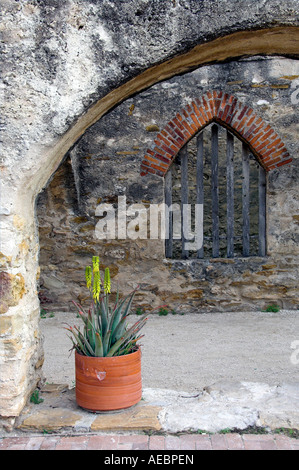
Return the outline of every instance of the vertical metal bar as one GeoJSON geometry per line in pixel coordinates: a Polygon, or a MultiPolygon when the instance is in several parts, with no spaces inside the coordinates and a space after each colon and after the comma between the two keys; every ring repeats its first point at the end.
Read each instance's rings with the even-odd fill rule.
{"type": "MultiPolygon", "coordinates": [[[[165,240],[165,250],[166,258],[172,258],[173,252],[173,212],[166,209],[169,215],[169,218],[167,218],[167,214],[165,214],[166,219],[165,223],[167,224],[168,222],[168,230],[169,238],[165,240]]],[[[172,168],[170,168],[167,173],[165,177],[165,203],[169,210],[170,207],[171,209],[172,203],[172,168]]],[[[166,234],[167,232],[167,227],[165,227],[166,229],[166,234]]]]}
{"type": "Polygon", "coordinates": [[[259,256],[266,256],[266,172],[263,167],[260,166],[259,171],[259,256]]]}
{"type": "MultiPolygon", "coordinates": [[[[196,203],[202,205],[204,204],[204,162],[203,131],[197,136],[197,165],[196,170],[197,172],[196,177],[197,181],[196,194],[196,203]]],[[[203,220],[201,225],[195,228],[195,230],[199,236],[203,239],[203,220]]],[[[197,251],[197,258],[201,259],[204,258],[204,246],[197,251]]]]}
{"type": "Polygon", "coordinates": [[[234,136],[227,130],[227,258],[234,258],[234,136]]]}
{"type": "Polygon", "coordinates": [[[188,258],[189,253],[184,247],[186,241],[184,233],[184,226],[190,222],[186,218],[186,210],[184,213],[183,207],[188,204],[188,159],[187,144],[180,150],[181,164],[181,210],[182,244],[182,258],[184,259],[188,258]]]}
{"type": "Polygon", "coordinates": [[[212,189],[212,236],[213,240],[212,255],[215,258],[219,257],[219,199],[218,176],[218,126],[213,124],[212,129],[212,138],[211,167],[212,189]]]}
{"type": "Polygon", "coordinates": [[[249,257],[250,253],[250,216],[249,212],[250,196],[250,168],[249,149],[247,145],[243,142],[242,151],[243,173],[242,203],[243,205],[242,213],[243,211],[243,257],[249,257]]]}

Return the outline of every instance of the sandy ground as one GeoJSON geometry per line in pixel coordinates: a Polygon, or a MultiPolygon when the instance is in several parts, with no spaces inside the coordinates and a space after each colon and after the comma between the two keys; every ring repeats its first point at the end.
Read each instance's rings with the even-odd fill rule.
{"type": "MultiPolygon", "coordinates": [[[[299,364],[292,363],[291,357],[294,352],[291,348],[292,343],[299,340],[299,311],[282,311],[278,313],[255,312],[247,313],[221,313],[174,315],[160,316],[152,314],[143,330],[145,337],[141,340],[142,348],[142,372],[144,388],[156,388],[190,392],[196,392],[206,386],[222,380],[237,382],[241,381],[266,383],[270,385],[277,385],[281,383],[294,383],[299,381],[299,364]]],[[[74,385],[74,352],[70,354],[71,342],[65,329],[63,323],[81,326],[76,313],[55,313],[53,317],[41,318],[40,323],[44,338],[45,363],[43,369],[44,375],[48,383],[68,384],[71,389],[74,385]]]]}

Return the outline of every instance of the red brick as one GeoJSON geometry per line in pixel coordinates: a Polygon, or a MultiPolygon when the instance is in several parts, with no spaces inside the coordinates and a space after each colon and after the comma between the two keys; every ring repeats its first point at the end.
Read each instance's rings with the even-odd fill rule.
{"type": "Polygon", "coordinates": [[[212,450],[212,446],[210,437],[209,436],[199,435],[198,437],[197,435],[195,442],[196,450],[212,450]]]}
{"type": "Polygon", "coordinates": [[[176,153],[176,150],[172,148],[172,145],[174,144],[167,146],[166,146],[163,144],[162,143],[159,149],[160,154],[164,154],[164,156],[167,152],[173,155],[176,153]]]}
{"type": "Polygon", "coordinates": [[[278,435],[275,439],[276,445],[278,450],[292,450],[292,441],[289,437],[282,435],[278,435]]]}
{"type": "Polygon", "coordinates": [[[27,444],[26,445],[25,450],[39,450],[41,446],[44,439],[44,437],[30,437],[27,444]]]}
{"type": "Polygon", "coordinates": [[[206,122],[201,112],[198,108],[194,102],[192,102],[192,105],[194,109],[196,115],[200,126],[203,126],[207,123],[206,122]]]}
{"type": "Polygon", "coordinates": [[[155,162],[156,162],[156,158],[152,157],[146,156],[146,158],[145,162],[150,162],[148,163],[155,162]]]}
{"type": "Polygon", "coordinates": [[[149,437],[145,435],[135,435],[133,439],[133,444],[132,449],[135,450],[148,450],[149,437]]]}
{"type": "Polygon", "coordinates": [[[165,437],[165,450],[180,450],[180,438],[177,436],[175,436],[169,435],[165,437]]]}
{"type": "Polygon", "coordinates": [[[40,447],[40,450],[55,450],[56,448],[57,443],[59,442],[60,438],[59,436],[47,436],[46,438],[45,436],[40,447]]]}
{"type": "Polygon", "coordinates": [[[246,450],[276,450],[277,446],[275,437],[271,434],[266,434],[264,435],[245,435],[243,436],[244,446],[246,450]]]}
{"type": "Polygon", "coordinates": [[[211,111],[211,109],[208,102],[206,100],[204,96],[202,98],[204,107],[209,120],[213,119],[214,117],[214,116],[211,111]]]}
{"type": "Polygon", "coordinates": [[[62,437],[57,445],[55,450],[84,450],[86,449],[88,444],[89,438],[85,436],[68,436],[66,437],[62,437]]]}
{"type": "Polygon", "coordinates": [[[189,434],[180,436],[180,449],[183,450],[196,450],[196,436],[194,435],[187,435],[189,434]]]}
{"type": "Polygon", "coordinates": [[[188,123],[186,121],[182,121],[182,125],[184,126],[186,130],[186,134],[187,134],[189,138],[192,137],[193,133],[193,131],[190,127],[188,123]]]}
{"type": "Polygon", "coordinates": [[[90,437],[87,446],[87,450],[117,450],[119,437],[118,436],[108,435],[103,435],[101,436],[94,436],[90,437]]]}
{"type": "Polygon", "coordinates": [[[235,116],[237,112],[236,107],[238,103],[236,98],[231,105],[229,109],[229,111],[226,117],[225,116],[225,121],[227,124],[231,124],[231,123],[234,119],[235,116]]]}
{"type": "MultiPolygon", "coordinates": [[[[177,127],[175,127],[174,130],[174,132],[178,135],[180,139],[184,140],[185,138],[183,134],[179,128],[177,127]]],[[[179,121],[178,124],[180,124],[179,121]]],[[[180,127],[182,127],[181,124],[180,127]]]]}
{"type": "MultiPolygon", "coordinates": [[[[256,118],[256,117],[254,114],[249,120],[247,124],[248,127],[252,125],[252,124],[256,118]]],[[[251,111],[253,112],[252,108],[251,111]]]]}
{"type": "Polygon", "coordinates": [[[182,131],[184,130],[183,126],[182,126],[180,121],[176,115],[175,119],[174,117],[173,120],[172,120],[175,125],[182,131]]]}
{"type": "Polygon", "coordinates": [[[215,116],[219,117],[218,116],[219,110],[221,105],[222,95],[223,94],[220,94],[214,97],[214,106],[215,116]]]}
{"type": "Polygon", "coordinates": [[[263,129],[261,132],[261,130],[263,126],[264,125],[260,125],[258,129],[257,127],[253,134],[252,138],[248,138],[248,142],[252,145],[259,141],[259,140],[262,136],[264,133],[263,129]]]}
{"type": "Polygon", "coordinates": [[[276,140],[271,143],[268,147],[269,150],[275,147],[276,147],[282,143],[280,138],[277,138],[276,140]]]}
{"type": "Polygon", "coordinates": [[[207,115],[204,109],[203,102],[198,99],[196,99],[196,103],[200,113],[202,115],[204,122],[204,124],[208,123],[210,120],[207,115]]]}
{"type": "Polygon", "coordinates": [[[165,131],[168,132],[168,138],[169,140],[170,136],[173,136],[171,137],[176,138],[176,136],[170,125],[170,123],[168,123],[165,127],[165,131]]]}
{"type": "Polygon", "coordinates": [[[190,116],[193,121],[193,122],[197,129],[198,128],[200,127],[200,125],[194,113],[192,113],[194,112],[190,113],[190,116]]]}
{"type": "Polygon", "coordinates": [[[276,151],[271,155],[273,159],[274,158],[275,158],[279,156],[281,159],[281,157],[284,153],[284,151],[285,150],[281,149],[277,151],[276,151]]]}
{"type": "Polygon", "coordinates": [[[164,450],[165,438],[164,436],[158,436],[152,435],[154,436],[150,436],[149,441],[149,449],[152,450],[164,450]]]}
{"type": "Polygon", "coordinates": [[[285,160],[277,164],[277,167],[280,167],[287,164],[292,162],[292,158],[291,158],[287,160],[285,160]]]}
{"type": "Polygon", "coordinates": [[[257,440],[255,435],[255,440],[248,440],[244,441],[244,449],[247,450],[263,450],[261,444],[261,443],[258,439],[257,440]]]}
{"type": "Polygon", "coordinates": [[[227,450],[227,444],[225,439],[225,435],[220,434],[216,434],[211,436],[211,441],[213,450],[227,450]]]}
{"type": "MultiPolygon", "coordinates": [[[[152,167],[153,169],[162,171],[163,169],[162,163],[160,166],[160,164],[156,164],[152,163],[151,165],[151,169],[152,167]]],[[[166,170],[168,167],[165,167],[166,170]]]]}
{"type": "Polygon", "coordinates": [[[163,141],[164,143],[164,144],[168,145],[170,144],[169,140],[165,138],[162,134],[158,134],[156,139],[154,140],[154,144],[155,143],[159,146],[163,141]]]}
{"type": "Polygon", "coordinates": [[[261,153],[262,149],[264,149],[267,145],[270,142],[267,140],[264,142],[260,143],[260,145],[256,146],[255,149],[258,153],[261,153]]]}
{"type": "Polygon", "coordinates": [[[26,445],[28,442],[28,438],[15,437],[13,438],[5,438],[2,443],[3,445],[4,446],[0,448],[2,450],[25,450],[26,445]]]}
{"type": "Polygon", "coordinates": [[[156,174],[156,171],[155,170],[151,168],[147,168],[146,172],[147,170],[147,173],[156,174]]]}

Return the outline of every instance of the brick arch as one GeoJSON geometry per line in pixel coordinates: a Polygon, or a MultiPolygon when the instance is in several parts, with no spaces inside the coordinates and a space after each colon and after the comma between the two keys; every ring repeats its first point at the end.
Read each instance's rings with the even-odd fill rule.
{"type": "Polygon", "coordinates": [[[160,176],[165,176],[178,151],[198,132],[213,121],[217,122],[228,128],[242,140],[246,142],[257,159],[266,171],[278,168],[292,161],[284,144],[278,135],[269,124],[256,114],[253,109],[247,106],[232,95],[227,94],[221,91],[206,92],[201,98],[194,100],[178,113],[157,135],[152,148],[148,149],[141,165],[141,176],[151,173],[160,176]]]}

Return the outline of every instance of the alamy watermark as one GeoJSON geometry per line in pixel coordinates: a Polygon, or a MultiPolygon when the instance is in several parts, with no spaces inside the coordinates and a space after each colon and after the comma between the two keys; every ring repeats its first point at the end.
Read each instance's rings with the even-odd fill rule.
{"type": "Polygon", "coordinates": [[[144,204],[133,204],[127,206],[126,196],[118,196],[118,203],[116,209],[113,204],[103,203],[97,206],[95,216],[100,217],[95,228],[95,237],[102,240],[113,239],[157,239],[166,240],[170,238],[174,240],[184,240],[184,249],[190,251],[196,251],[201,249],[203,244],[203,204],[184,204],[181,208],[181,204],[173,204],[169,206],[164,203],[158,204],[149,204],[147,208],[144,204]]]}
{"type": "Polygon", "coordinates": [[[291,89],[293,90],[291,94],[291,103],[295,105],[298,104],[299,104],[299,79],[297,79],[293,81],[291,85],[291,89]]]}

